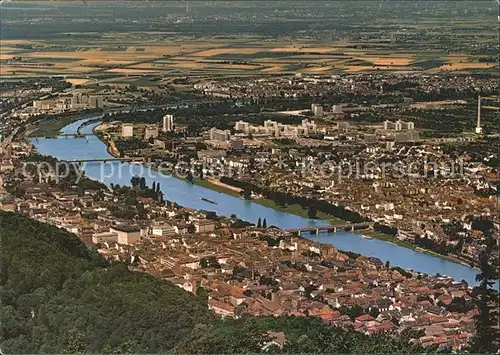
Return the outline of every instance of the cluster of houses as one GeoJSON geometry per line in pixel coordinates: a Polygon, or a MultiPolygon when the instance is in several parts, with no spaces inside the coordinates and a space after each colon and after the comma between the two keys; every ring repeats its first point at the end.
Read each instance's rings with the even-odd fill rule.
{"type": "Polygon", "coordinates": [[[455,310],[451,305],[458,303],[470,304],[470,290],[464,282],[454,282],[449,278],[415,274],[410,278],[387,266],[375,258],[349,257],[330,245],[321,245],[305,239],[292,237],[278,230],[265,230],[253,228],[239,229],[231,228],[222,223],[211,233],[198,233],[190,235],[179,235],[158,239],[149,239],[132,246],[113,244],[101,246],[100,253],[111,260],[121,260],[130,264],[133,269],[145,272],[169,281],[188,292],[200,295],[201,290],[207,294],[209,308],[222,317],[265,316],[286,315],[319,317],[326,323],[351,328],[367,334],[388,330],[414,329],[423,331],[422,336],[415,340],[425,345],[437,345],[444,348],[460,348],[474,332],[475,307],[455,310]]]}

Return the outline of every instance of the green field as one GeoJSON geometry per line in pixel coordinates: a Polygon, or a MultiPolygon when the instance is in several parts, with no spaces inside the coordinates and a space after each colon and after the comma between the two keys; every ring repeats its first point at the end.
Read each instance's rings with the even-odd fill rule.
{"type": "Polygon", "coordinates": [[[53,118],[45,119],[36,124],[36,129],[29,134],[29,137],[33,138],[40,137],[54,137],[58,135],[60,130],[64,127],[82,118],[81,116],[76,115],[72,116],[53,118]]]}

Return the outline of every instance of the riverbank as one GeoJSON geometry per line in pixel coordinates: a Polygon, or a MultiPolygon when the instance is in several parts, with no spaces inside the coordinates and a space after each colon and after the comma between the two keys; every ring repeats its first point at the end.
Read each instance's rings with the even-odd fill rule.
{"type": "MultiPolygon", "coordinates": [[[[261,198],[250,200],[253,202],[282,212],[289,213],[305,218],[309,218],[307,209],[302,208],[302,206],[297,204],[282,206],[276,204],[273,200],[265,198],[261,198]]],[[[347,222],[341,219],[317,210],[316,219],[320,220],[329,221],[333,225],[345,224],[347,222]]]]}
{"type": "MultiPolygon", "coordinates": [[[[265,198],[260,198],[258,199],[247,200],[252,202],[281,212],[288,213],[305,218],[309,218],[307,213],[307,209],[304,209],[298,204],[283,206],[278,205],[272,200],[265,198]]],[[[241,194],[232,189],[222,186],[222,185],[213,183],[205,179],[195,179],[191,182],[194,184],[218,192],[241,198],[241,194]]],[[[334,216],[318,211],[316,220],[329,221],[331,224],[336,225],[347,223],[347,222],[334,216]]],[[[184,181],[188,181],[185,178],[175,177],[184,181]]]]}
{"type": "MultiPolygon", "coordinates": [[[[55,137],[59,135],[61,130],[65,127],[73,123],[86,118],[86,117],[91,117],[100,112],[88,110],[84,113],[80,112],[81,113],[68,114],[65,116],[50,116],[37,122],[28,136],[30,138],[55,137]]],[[[79,127],[75,134],[80,133],[79,127]]],[[[81,124],[85,126],[85,123],[81,124]]]]}
{"type": "Polygon", "coordinates": [[[427,249],[422,248],[409,242],[401,240],[391,235],[386,234],[374,231],[363,231],[363,235],[390,243],[409,249],[424,253],[431,256],[463,265],[468,267],[472,267],[469,264],[462,260],[437,253],[427,249]]]}
{"type": "Polygon", "coordinates": [[[62,128],[79,120],[81,120],[81,116],[69,116],[67,117],[63,117],[59,119],[48,119],[40,121],[29,134],[29,138],[55,137],[58,136],[62,128]]]}
{"type": "MultiPolygon", "coordinates": [[[[92,133],[106,146],[106,150],[108,154],[115,158],[121,158],[120,153],[116,147],[116,146],[113,140],[107,141],[109,140],[104,139],[103,135],[97,133],[102,133],[101,131],[106,124],[105,124],[101,122],[100,124],[96,126],[92,129],[92,133]]],[[[91,124],[93,122],[98,122],[98,120],[94,120],[96,121],[89,121],[89,123],[85,123],[79,126],[78,128],[78,132],[84,127],[91,124]]]]}
{"type": "MultiPolygon", "coordinates": [[[[303,207],[297,204],[282,206],[275,203],[273,200],[265,198],[259,198],[248,200],[254,203],[258,204],[262,206],[271,208],[278,211],[288,213],[299,216],[305,218],[309,218],[307,209],[301,208],[303,207]]],[[[216,184],[204,179],[194,179],[193,182],[195,184],[212,190],[231,195],[237,197],[241,197],[240,193],[228,188],[226,188],[218,184],[216,184]]],[[[328,221],[334,225],[345,224],[347,222],[334,216],[318,211],[317,214],[316,219],[324,221],[328,221]]]]}
{"type": "MultiPolygon", "coordinates": [[[[211,190],[230,195],[236,197],[241,197],[241,195],[236,191],[225,187],[221,185],[215,184],[205,179],[199,179],[195,178],[192,182],[194,184],[211,190]]],[[[180,179],[182,178],[177,177],[176,178],[180,179]]],[[[181,179],[183,180],[187,181],[186,179],[181,179]]]]}
{"type": "MultiPolygon", "coordinates": [[[[83,128],[96,122],[98,122],[103,118],[101,117],[97,117],[99,118],[92,119],[88,121],[83,122],[80,126],[78,126],[77,130],[77,134],[81,134],[82,133],[81,131],[83,128]]],[[[92,130],[93,134],[97,133],[95,131],[96,128],[102,126],[102,124],[96,127],[92,130]]]]}

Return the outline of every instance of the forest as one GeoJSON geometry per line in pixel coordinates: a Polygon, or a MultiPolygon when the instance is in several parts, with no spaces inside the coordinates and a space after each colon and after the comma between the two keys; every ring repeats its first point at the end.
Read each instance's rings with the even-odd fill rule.
{"type": "Polygon", "coordinates": [[[235,320],[219,319],[208,310],[205,298],[187,293],[169,282],[157,279],[147,274],[129,271],[123,263],[106,261],[93,249],[89,249],[73,234],[14,213],[0,212],[0,233],[2,254],[0,252],[0,316],[2,320],[0,346],[3,353],[162,353],[239,353],[262,352],[265,346],[269,353],[366,352],[380,353],[395,352],[422,352],[435,350],[422,348],[410,340],[418,334],[405,332],[401,334],[384,333],[370,336],[328,325],[313,317],[245,317],[235,320]],[[283,348],[271,344],[268,334],[272,332],[284,332],[286,340],[283,348]]]}

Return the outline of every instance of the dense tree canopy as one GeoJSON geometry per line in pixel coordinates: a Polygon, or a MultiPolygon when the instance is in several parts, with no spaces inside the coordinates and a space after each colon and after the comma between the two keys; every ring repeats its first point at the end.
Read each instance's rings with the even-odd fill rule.
{"type": "Polygon", "coordinates": [[[4,353],[61,353],[80,348],[87,352],[115,352],[124,347],[132,352],[146,352],[151,353],[169,350],[179,341],[187,336],[195,326],[214,322],[203,300],[187,293],[175,286],[146,274],[130,272],[123,263],[109,264],[95,251],[90,250],[74,235],[51,226],[30,220],[16,214],[0,213],[0,223],[1,251],[0,255],[1,329],[1,348],[4,353]]]}

